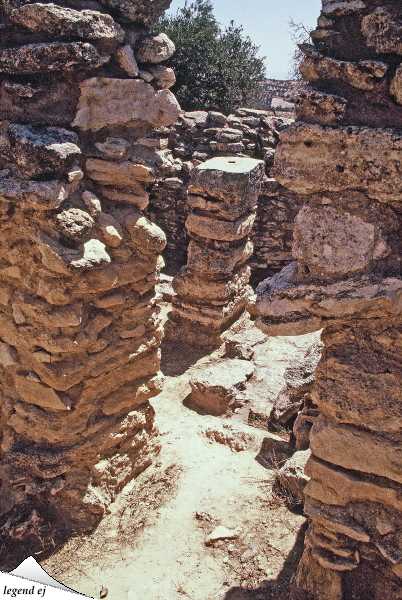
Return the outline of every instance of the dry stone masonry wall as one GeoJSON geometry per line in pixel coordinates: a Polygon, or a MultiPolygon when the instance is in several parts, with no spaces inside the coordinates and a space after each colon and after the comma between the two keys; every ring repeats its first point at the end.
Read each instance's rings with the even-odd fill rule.
{"type": "Polygon", "coordinates": [[[54,529],[82,530],[93,526],[123,484],[149,464],[155,448],[152,408],[147,400],[160,391],[159,352],[161,333],[153,290],[162,264],[159,256],[166,242],[163,232],[140,213],[148,201],[147,186],[153,181],[159,157],[152,133],[155,128],[169,126],[176,121],[181,108],[168,88],[174,81],[173,73],[162,64],[174,51],[174,45],[164,34],[149,36],[149,26],[168,5],[169,0],[137,1],[115,0],[63,2],[59,4],[3,0],[2,7],[0,62],[0,213],[2,233],[0,243],[0,358],[1,374],[0,529],[2,536],[2,562],[12,555],[18,563],[18,549],[27,552],[43,549],[43,541],[54,536],[54,529]]]}
{"type": "Polygon", "coordinates": [[[266,177],[259,196],[255,221],[250,235],[254,245],[254,251],[249,263],[259,282],[263,276],[274,273],[291,260],[291,248],[294,219],[300,207],[297,195],[282,187],[269,176],[280,132],[290,124],[293,120],[275,116],[266,111],[239,107],[232,115],[227,116],[215,111],[196,111],[183,113],[172,127],[159,129],[156,142],[164,156],[157,181],[151,187],[149,204],[146,210],[148,216],[167,233],[167,245],[164,255],[168,271],[174,275],[187,261],[187,248],[189,241],[184,224],[190,210],[186,198],[191,172],[197,165],[213,157],[238,156],[264,160],[266,177]]]}
{"type": "Polygon", "coordinates": [[[401,476],[402,418],[401,239],[402,183],[400,167],[402,158],[401,47],[402,15],[400,1],[324,1],[317,28],[312,35],[314,46],[302,46],[306,55],[300,71],[312,87],[301,95],[296,105],[297,121],[284,132],[276,152],[274,174],[279,183],[304,197],[304,205],[295,220],[293,251],[294,262],[259,286],[256,310],[260,329],[274,335],[300,334],[323,328],[324,351],[316,371],[311,399],[319,411],[310,433],[311,456],[305,470],[310,479],[305,489],[305,512],[310,518],[303,557],[299,568],[295,598],[306,600],[378,600],[402,598],[402,480],[401,476]]]}
{"type": "Polygon", "coordinates": [[[173,288],[176,294],[172,301],[172,311],[166,327],[167,337],[196,345],[218,345],[222,342],[220,334],[232,324],[244,311],[251,289],[248,285],[251,267],[244,265],[254,250],[249,236],[255,217],[255,208],[263,176],[264,162],[253,159],[233,157],[229,158],[214,158],[200,165],[193,170],[187,198],[191,211],[186,221],[187,231],[191,239],[188,249],[188,262],[173,280],[173,288]]]}

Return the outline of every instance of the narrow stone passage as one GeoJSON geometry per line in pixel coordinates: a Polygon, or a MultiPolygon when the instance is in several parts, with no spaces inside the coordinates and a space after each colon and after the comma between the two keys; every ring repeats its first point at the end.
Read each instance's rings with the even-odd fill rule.
{"type": "MultiPolygon", "coordinates": [[[[289,581],[296,569],[301,550],[298,535],[306,519],[299,514],[292,513],[272,490],[275,469],[269,470],[256,460],[264,438],[276,436],[233,419],[201,415],[185,406],[191,389],[189,383],[190,376],[221,359],[222,349],[203,357],[186,369],[191,358],[182,347],[176,355],[170,347],[171,355],[161,361],[169,372],[183,372],[178,375],[166,376],[163,392],[151,401],[156,413],[155,421],[160,433],[161,451],[154,464],[126,487],[111,507],[111,511],[92,535],[72,539],[64,548],[42,563],[49,574],[78,591],[97,598],[102,585],[108,588],[110,598],[133,600],[178,600],[186,597],[194,600],[275,598],[279,600],[287,598],[289,581]],[[219,524],[234,531],[235,538],[217,541],[207,547],[204,540],[219,524]]],[[[310,334],[291,338],[268,338],[264,345],[264,354],[269,359],[270,373],[266,383],[268,396],[283,384],[283,375],[290,362],[302,356],[318,334],[310,334]]]]}

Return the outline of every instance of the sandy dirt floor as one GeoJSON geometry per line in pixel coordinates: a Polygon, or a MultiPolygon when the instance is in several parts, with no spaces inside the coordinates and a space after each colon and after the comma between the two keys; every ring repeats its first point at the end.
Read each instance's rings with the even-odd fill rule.
{"type": "MultiPolygon", "coordinates": [[[[91,535],[74,538],[41,564],[51,576],[75,590],[95,598],[106,596],[111,600],[267,600],[288,600],[290,586],[301,553],[305,522],[299,506],[290,511],[283,498],[274,491],[275,466],[257,459],[263,440],[272,434],[232,418],[202,415],[188,407],[190,375],[219,360],[222,350],[203,356],[196,350],[164,344],[162,351],[162,366],[166,379],[163,392],[151,400],[156,412],[156,423],[160,432],[161,450],[153,465],[127,485],[110,508],[110,512],[91,535]],[[219,524],[234,531],[235,538],[205,544],[206,538],[219,524]]],[[[283,385],[283,371],[296,359],[301,358],[318,334],[310,334],[305,336],[269,338],[260,349],[259,358],[265,365],[267,398],[273,398],[283,385]]]]}

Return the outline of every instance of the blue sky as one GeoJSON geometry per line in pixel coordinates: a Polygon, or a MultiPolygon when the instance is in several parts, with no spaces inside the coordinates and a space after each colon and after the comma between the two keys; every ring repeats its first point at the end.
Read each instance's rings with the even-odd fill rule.
{"type": "MultiPolygon", "coordinates": [[[[236,25],[242,25],[244,34],[250,37],[253,43],[260,47],[260,56],[266,56],[266,74],[268,78],[287,79],[290,71],[290,62],[294,47],[288,23],[291,17],[295,23],[301,22],[310,30],[315,28],[321,7],[321,0],[212,0],[215,16],[222,25],[228,25],[232,19],[236,25]]],[[[168,13],[174,13],[185,4],[185,0],[173,0],[168,13]]]]}

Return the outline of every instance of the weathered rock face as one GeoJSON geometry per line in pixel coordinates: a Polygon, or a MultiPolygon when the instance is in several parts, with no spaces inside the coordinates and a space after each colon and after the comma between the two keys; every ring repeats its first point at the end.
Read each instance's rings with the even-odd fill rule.
{"type": "Polygon", "coordinates": [[[316,371],[310,406],[304,408],[294,425],[299,447],[305,447],[307,411],[316,408],[310,435],[311,456],[304,471],[310,479],[305,488],[305,511],[311,522],[306,538],[306,547],[299,569],[294,597],[300,600],[401,599],[402,555],[401,455],[402,393],[401,314],[402,307],[401,250],[400,236],[402,208],[400,170],[401,107],[399,102],[402,14],[399,2],[348,1],[324,2],[316,31],[312,35],[314,46],[305,48],[306,58],[300,69],[314,89],[303,94],[297,106],[298,121],[284,132],[275,157],[274,177],[284,186],[303,195],[304,205],[296,218],[293,248],[294,262],[259,286],[255,310],[260,328],[267,333],[285,335],[323,329],[324,352],[316,371]]]}
{"type": "Polygon", "coordinates": [[[57,531],[88,529],[96,523],[108,504],[129,479],[149,465],[157,445],[153,429],[153,410],[148,400],[160,390],[159,359],[160,329],[153,291],[161,265],[160,253],[167,242],[162,231],[140,213],[149,200],[146,187],[154,178],[155,151],[147,144],[154,128],[174,124],[180,111],[175,97],[148,72],[146,63],[160,63],[174,48],[166,36],[150,37],[147,26],[170,2],[112,0],[101,4],[74,1],[74,8],[49,4],[16,2],[4,3],[0,57],[0,120],[0,217],[3,229],[0,244],[0,367],[1,373],[0,528],[3,542],[1,560],[6,566],[37,549],[57,531]]]}
{"type": "Polygon", "coordinates": [[[267,111],[239,108],[231,115],[227,116],[215,111],[197,111],[183,113],[172,127],[158,130],[158,150],[164,153],[164,160],[160,167],[158,179],[151,187],[149,205],[145,213],[167,233],[167,245],[164,255],[167,269],[174,275],[186,262],[189,239],[186,233],[185,222],[190,211],[186,196],[192,170],[203,162],[217,156],[231,156],[248,157],[264,160],[267,178],[263,183],[258,199],[255,221],[250,236],[254,245],[254,252],[249,262],[252,272],[266,276],[274,273],[290,261],[294,219],[301,205],[299,195],[286,189],[270,177],[275,149],[279,140],[279,133],[293,121],[270,115],[267,111]]]}
{"type": "Polygon", "coordinates": [[[215,345],[221,343],[220,334],[242,314],[251,290],[249,286],[250,268],[244,265],[252,253],[252,243],[248,240],[255,216],[255,206],[262,181],[264,163],[253,158],[213,158],[194,169],[188,191],[188,200],[191,210],[186,222],[186,227],[191,240],[188,250],[188,263],[173,280],[173,288],[176,294],[172,301],[172,310],[166,329],[166,336],[198,345],[215,345]]]}

